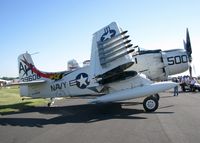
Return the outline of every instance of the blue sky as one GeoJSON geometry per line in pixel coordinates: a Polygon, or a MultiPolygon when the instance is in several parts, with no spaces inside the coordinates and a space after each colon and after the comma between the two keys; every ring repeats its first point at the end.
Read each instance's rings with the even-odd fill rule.
{"type": "Polygon", "coordinates": [[[148,49],[161,49],[163,50],[177,48],[183,48],[183,43],[182,41],[185,37],[186,27],[189,27],[191,41],[193,50],[193,56],[195,67],[197,74],[200,74],[200,68],[198,68],[198,61],[200,61],[200,56],[198,56],[200,45],[200,20],[199,16],[200,12],[200,1],[196,0],[168,0],[164,1],[158,0],[89,0],[7,0],[0,0],[0,77],[5,76],[18,76],[17,59],[18,55],[27,51],[30,53],[40,52],[32,57],[37,67],[44,71],[62,71],[67,69],[67,61],[71,59],[75,59],[80,63],[85,60],[90,58],[92,34],[101,28],[115,20],[124,30],[128,30],[133,44],[148,49]]]}

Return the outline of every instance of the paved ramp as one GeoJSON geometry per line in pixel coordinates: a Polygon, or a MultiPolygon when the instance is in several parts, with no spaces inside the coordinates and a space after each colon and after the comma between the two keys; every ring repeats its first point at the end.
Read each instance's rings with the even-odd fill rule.
{"type": "Polygon", "coordinates": [[[131,100],[122,104],[123,105],[118,104],[108,105],[104,107],[101,106],[87,105],[86,100],[74,99],[71,100],[67,99],[57,101],[53,108],[41,107],[30,108],[18,113],[8,115],[0,116],[0,142],[3,143],[59,143],[63,142],[70,143],[124,143],[191,143],[200,143],[200,93],[182,93],[177,97],[173,97],[171,92],[166,92],[161,94],[160,105],[158,110],[153,113],[145,113],[141,103],[143,99],[131,100]]]}

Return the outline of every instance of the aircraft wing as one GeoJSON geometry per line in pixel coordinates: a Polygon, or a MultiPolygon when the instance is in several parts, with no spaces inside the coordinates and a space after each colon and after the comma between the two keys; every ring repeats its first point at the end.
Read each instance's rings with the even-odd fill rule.
{"type": "Polygon", "coordinates": [[[131,40],[127,39],[130,37],[127,35],[127,31],[122,31],[115,22],[112,22],[112,23],[93,34],[92,49],[90,64],[91,68],[91,72],[94,77],[97,78],[106,78],[111,77],[117,73],[117,74],[122,72],[133,64],[132,57],[130,53],[134,52],[134,48],[132,47],[131,40]]]}
{"type": "Polygon", "coordinates": [[[90,101],[90,103],[102,103],[119,101],[131,99],[141,97],[152,95],[167,90],[177,85],[172,82],[164,82],[154,83],[144,76],[140,74],[135,71],[126,71],[126,69],[133,65],[135,61],[132,57],[134,51],[134,47],[132,47],[131,40],[128,39],[127,31],[123,31],[114,21],[112,23],[93,34],[92,48],[90,64],[92,78],[97,80],[91,87],[87,87],[92,90],[95,90],[101,93],[105,94],[90,101]]]}
{"type": "Polygon", "coordinates": [[[100,103],[104,103],[120,101],[132,99],[137,98],[153,95],[158,93],[172,88],[178,85],[178,84],[173,82],[167,81],[165,82],[161,82],[153,83],[135,87],[134,88],[130,88],[125,90],[122,90],[111,93],[106,94],[102,96],[96,98],[89,101],[89,103],[93,104],[100,103]]]}

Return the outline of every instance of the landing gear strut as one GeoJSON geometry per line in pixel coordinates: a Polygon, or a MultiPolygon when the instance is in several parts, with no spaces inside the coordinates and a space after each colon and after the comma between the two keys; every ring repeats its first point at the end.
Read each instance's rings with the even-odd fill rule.
{"type": "Polygon", "coordinates": [[[143,106],[146,112],[153,112],[158,108],[159,104],[158,99],[157,101],[156,97],[152,96],[148,96],[150,97],[145,98],[143,102],[143,106]]]}
{"type": "Polygon", "coordinates": [[[54,98],[50,98],[51,101],[46,105],[49,107],[50,107],[54,104],[55,100],[54,98]]]}
{"type": "Polygon", "coordinates": [[[151,96],[155,97],[159,102],[160,97],[159,94],[155,94],[151,96]]]}

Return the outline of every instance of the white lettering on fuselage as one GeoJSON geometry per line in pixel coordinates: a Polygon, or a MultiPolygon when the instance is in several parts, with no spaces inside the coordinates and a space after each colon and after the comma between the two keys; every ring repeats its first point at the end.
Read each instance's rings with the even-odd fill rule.
{"type": "Polygon", "coordinates": [[[51,91],[62,90],[60,89],[67,88],[67,82],[60,82],[62,83],[57,83],[50,86],[51,87],[51,91]]]}

